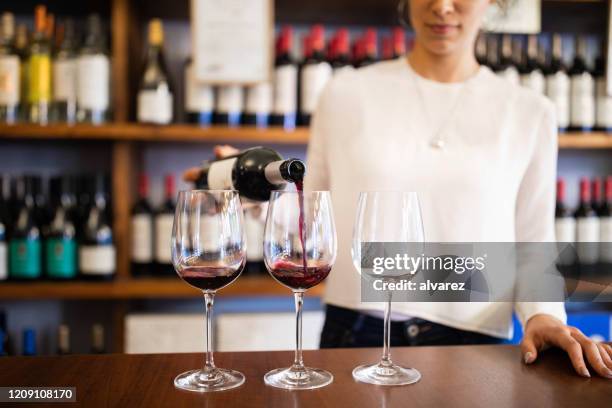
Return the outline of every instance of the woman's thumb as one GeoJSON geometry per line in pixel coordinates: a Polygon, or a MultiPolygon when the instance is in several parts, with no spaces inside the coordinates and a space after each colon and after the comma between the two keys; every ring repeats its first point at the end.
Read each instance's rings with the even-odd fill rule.
{"type": "Polygon", "coordinates": [[[536,360],[537,356],[537,348],[531,336],[525,336],[522,341],[520,346],[523,358],[524,364],[531,364],[536,360]]]}

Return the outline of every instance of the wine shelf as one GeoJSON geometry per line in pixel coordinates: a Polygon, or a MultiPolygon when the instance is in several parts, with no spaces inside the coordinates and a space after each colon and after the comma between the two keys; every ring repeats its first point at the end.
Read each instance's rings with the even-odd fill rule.
{"type": "MultiPolygon", "coordinates": [[[[167,278],[133,278],[120,279],[110,282],[86,282],[82,281],[60,282],[10,282],[0,283],[0,299],[5,300],[61,299],[114,300],[176,298],[199,298],[203,295],[200,290],[191,287],[178,278],[169,277],[167,278]]],[[[248,276],[238,278],[235,282],[220,291],[221,296],[290,296],[291,291],[278,283],[268,276],[248,276]]],[[[323,291],[324,285],[318,285],[305,293],[309,296],[320,296],[323,291]]]]}
{"type": "MultiPolygon", "coordinates": [[[[224,143],[257,143],[303,145],[308,143],[308,129],[303,127],[290,131],[279,128],[260,129],[255,127],[243,127],[233,128],[222,126],[203,127],[181,124],[162,126],[147,125],[131,123],[118,123],[97,126],[89,125],[65,125],[57,124],[45,126],[23,124],[13,125],[0,125],[0,139],[92,140],[150,142],[201,142],[224,143]]],[[[569,132],[559,135],[559,148],[564,149],[612,149],[612,134],[601,132],[578,133],[569,132]]]]}

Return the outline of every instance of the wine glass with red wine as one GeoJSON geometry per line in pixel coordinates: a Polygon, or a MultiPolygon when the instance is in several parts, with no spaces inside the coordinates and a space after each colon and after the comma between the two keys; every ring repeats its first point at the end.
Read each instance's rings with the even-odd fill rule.
{"type": "Polygon", "coordinates": [[[302,192],[298,185],[298,191],[274,191],[271,195],[264,235],[264,261],[269,272],[275,280],[293,291],[296,308],[296,346],[294,362],[290,367],[272,370],[264,376],[265,383],[274,387],[293,390],[318,388],[330,384],[333,380],[332,374],[322,369],[306,367],[303,362],[302,353],[302,310],[304,291],[319,284],[328,276],[336,257],[337,240],[330,195],[329,191],[302,192]]]}
{"type": "Polygon", "coordinates": [[[245,265],[246,259],[245,233],[243,223],[243,212],[237,191],[194,190],[179,192],[174,221],[172,237],[172,260],[175,269],[180,278],[190,285],[201,290],[204,296],[206,314],[206,348],[204,368],[188,371],[177,376],[174,381],[175,387],[188,391],[203,392],[226,390],[242,385],[246,379],[243,374],[235,370],[216,368],[213,359],[213,337],[212,320],[213,302],[216,291],[228,285],[238,278],[245,265]]]}
{"type": "MultiPolygon", "coordinates": [[[[417,194],[412,192],[383,191],[385,192],[362,192],[359,198],[357,214],[353,232],[352,257],[355,268],[361,275],[361,248],[364,243],[422,243],[424,239],[424,232],[419,202],[417,194]]],[[[389,292],[385,306],[384,319],[383,352],[381,361],[377,363],[358,366],[353,371],[353,378],[358,381],[378,385],[405,385],[414,383],[420,380],[421,375],[417,369],[403,367],[392,362],[390,352],[391,292],[389,292]]]]}

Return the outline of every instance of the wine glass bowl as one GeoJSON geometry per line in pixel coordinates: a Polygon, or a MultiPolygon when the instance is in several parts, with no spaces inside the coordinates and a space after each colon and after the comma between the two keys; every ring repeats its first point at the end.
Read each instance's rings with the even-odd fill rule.
{"type": "Polygon", "coordinates": [[[215,292],[230,284],[237,279],[245,266],[246,258],[246,248],[242,209],[237,191],[229,190],[194,190],[179,192],[172,234],[172,261],[178,276],[189,285],[203,291],[206,313],[206,356],[203,368],[188,371],[177,376],[174,381],[174,387],[188,391],[203,392],[226,390],[237,387],[245,382],[244,374],[234,370],[217,368],[213,360],[213,344],[212,311],[215,292]]]}

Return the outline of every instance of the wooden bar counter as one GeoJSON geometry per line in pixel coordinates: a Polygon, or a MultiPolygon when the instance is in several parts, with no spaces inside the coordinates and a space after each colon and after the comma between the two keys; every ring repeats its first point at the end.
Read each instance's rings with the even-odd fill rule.
{"type": "MultiPolygon", "coordinates": [[[[526,366],[521,363],[520,350],[515,346],[460,346],[445,347],[394,348],[391,353],[394,361],[418,368],[424,377],[417,384],[398,387],[382,387],[359,383],[352,380],[351,371],[357,365],[378,360],[381,349],[350,349],[305,351],[306,364],[327,369],[334,374],[334,383],[322,389],[296,392],[274,389],[265,385],[262,377],[268,370],[288,365],[292,360],[293,352],[261,352],[217,353],[214,358],[218,366],[241,370],[247,377],[246,383],[238,389],[215,393],[199,394],[176,390],[172,383],[174,376],[184,371],[198,367],[202,363],[203,354],[117,355],[42,357],[0,357],[0,386],[75,386],[77,402],[65,406],[104,407],[302,407],[330,408],[347,407],[437,407],[612,407],[612,381],[596,377],[589,379],[581,378],[573,372],[568,358],[557,350],[544,352],[533,366],[526,366]]],[[[64,404],[53,403],[47,405],[57,407],[64,404]]]]}

